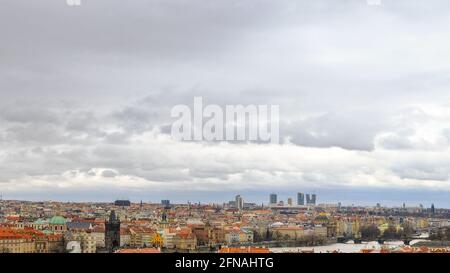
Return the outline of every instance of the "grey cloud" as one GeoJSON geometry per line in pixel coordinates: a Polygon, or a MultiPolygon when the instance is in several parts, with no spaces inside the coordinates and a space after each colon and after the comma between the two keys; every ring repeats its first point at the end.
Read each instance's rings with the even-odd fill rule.
{"type": "Polygon", "coordinates": [[[37,105],[33,104],[37,102],[33,100],[21,101],[5,105],[0,109],[0,118],[7,122],[18,123],[27,123],[40,124],[44,123],[51,124],[56,124],[60,123],[57,113],[47,108],[37,105]]]}
{"type": "Polygon", "coordinates": [[[316,117],[306,118],[305,120],[295,121],[290,124],[286,124],[280,128],[284,135],[291,138],[292,143],[303,146],[320,147],[341,147],[346,149],[369,150],[373,150],[375,136],[383,129],[390,128],[385,116],[374,113],[359,111],[350,111],[342,109],[342,112],[327,113],[316,117]]]}
{"type": "MultiPolygon", "coordinates": [[[[384,0],[381,7],[369,7],[364,0],[341,1],[327,0],[284,1],[256,0],[209,1],[155,0],[151,1],[85,0],[80,8],[71,8],[63,1],[4,0],[0,12],[0,23],[3,27],[0,37],[0,183],[14,181],[16,187],[40,179],[56,184],[66,179],[65,172],[98,179],[121,180],[145,188],[139,181],[144,180],[156,190],[166,189],[159,182],[168,184],[185,182],[196,189],[214,188],[216,184],[230,184],[229,189],[273,188],[288,189],[314,184],[318,187],[358,187],[371,181],[378,186],[407,187],[406,182],[411,180],[421,187],[431,180],[448,181],[447,168],[438,162],[447,162],[440,152],[448,150],[449,139],[447,119],[449,72],[448,1],[430,1],[384,0]],[[170,108],[179,103],[191,105],[195,96],[203,96],[206,104],[279,104],[281,113],[281,136],[289,139],[296,146],[284,143],[266,152],[270,145],[237,143],[174,143],[167,139],[171,123],[170,108]],[[411,151],[418,157],[429,157],[428,161],[409,162],[408,155],[411,151]],[[146,142],[153,129],[161,129],[152,141],[146,142]]],[[[77,195],[84,190],[76,188],[77,195]]]]}
{"type": "Polygon", "coordinates": [[[117,173],[111,170],[104,170],[101,175],[104,177],[110,178],[111,177],[116,177],[117,175],[117,173]]]}

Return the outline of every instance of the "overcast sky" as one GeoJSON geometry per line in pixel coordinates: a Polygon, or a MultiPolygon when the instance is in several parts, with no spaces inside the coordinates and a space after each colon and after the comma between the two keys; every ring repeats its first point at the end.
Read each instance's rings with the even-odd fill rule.
{"type": "Polygon", "coordinates": [[[224,202],[240,193],[247,202],[267,202],[269,193],[278,192],[282,198],[295,197],[296,192],[316,192],[320,202],[342,202],[348,204],[399,204],[450,206],[450,52],[449,18],[450,4],[447,0],[381,0],[381,6],[371,6],[364,0],[81,0],[81,7],[70,7],[62,0],[2,0],[0,11],[0,190],[4,198],[68,200],[113,200],[120,197],[154,202],[167,198],[176,201],[224,202]],[[203,96],[205,103],[225,104],[280,104],[282,142],[278,144],[175,142],[167,132],[172,121],[169,110],[178,103],[192,104],[194,96],[203,96]]]}

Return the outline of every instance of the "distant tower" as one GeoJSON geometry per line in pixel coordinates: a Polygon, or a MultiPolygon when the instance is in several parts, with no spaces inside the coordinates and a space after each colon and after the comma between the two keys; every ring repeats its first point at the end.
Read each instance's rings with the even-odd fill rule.
{"type": "Polygon", "coordinates": [[[162,214],[161,218],[161,222],[167,222],[167,213],[164,211],[162,214]]]}
{"type": "Polygon", "coordinates": [[[434,214],[435,214],[435,208],[433,203],[431,206],[431,213],[434,214]]]}
{"type": "Polygon", "coordinates": [[[302,193],[298,193],[297,196],[297,205],[303,206],[304,204],[305,206],[305,195],[302,193]]]}
{"type": "Polygon", "coordinates": [[[287,200],[289,206],[292,206],[293,205],[292,198],[288,198],[288,202],[287,200]]]}
{"type": "Polygon", "coordinates": [[[109,253],[113,253],[114,251],[120,247],[120,221],[118,217],[116,215],[114,210],[112,210],[110,214],[109,221],[105,221],[105,243],[106,249],[109,253]]]}
{"type": "Polygon", "coordinates": [[[239,210],[243,210],[244,204],[243,198],[239,195],[238,194],[235,198],[236,208],[239,210]]]}
{"type": "Polygon", "coordinates": [[[270,194],[270,201],[269,203],[273,205],[277,204],[277,195],[275,194],[270,194]]]}
{"type": "Polygon", "coordinates": [[[317,195],[315,194],[306,194],[306,201],[307,205],[316,205],[316,203],[317,195]]]}
{"type": "Polygon", "coordinates": [[[160,227],[161,226],[163,228],[168,228],[169,226],[169,224],[167,216],[167,209],[164,209],[161,215],[160,227]]]}

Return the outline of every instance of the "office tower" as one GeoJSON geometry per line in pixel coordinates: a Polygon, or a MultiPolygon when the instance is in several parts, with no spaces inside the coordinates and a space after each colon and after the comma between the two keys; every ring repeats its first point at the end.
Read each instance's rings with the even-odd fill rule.
{"type": "Polygon", "coordinates": [[[305,195],[302,193],[298,193],[297,196],[297,205],[305,205],[305,195]]]}
{"type": "Polygon", "coordinates": [[[316,205],[316,198],[317,198],[316,194],[306,194],[306,204],[309,205],[316,205]]]}
{"type": "Polygon", "coordinates": [[[268,203],[273,204],[277,204],[277,195],[275,194],[270,194],[270,202],[268,203]]]}
{"type": "Polygon", "coordinates": [[[170,206],[170,200],[161,200],[161,204],[165,206],[166,207],[170,206]]]}
{"type": "Polygon", "coordinates": [[[312,205],[316,205],[316,201],[317,195],[316,194],[312,194],[311,203],[312,205]]]}
{"type": "Polygon", "coordinates": [[[237,195],[235,199],[235,205],[238,210],[242,210],[244,206],[244,202],[242,197],[239,195],[237,195]]]}
{"type": "Polygon", "coordinates": [[[288,198],[288,202],[287,200],[289,206],[292,206],[293,205],[292,198],[288,198]]]}

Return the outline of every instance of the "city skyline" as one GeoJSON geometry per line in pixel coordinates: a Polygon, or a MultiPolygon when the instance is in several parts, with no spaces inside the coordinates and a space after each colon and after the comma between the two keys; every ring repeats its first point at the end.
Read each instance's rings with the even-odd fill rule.
{"type": "MultiPolygon", "coordinates": [[[[319,253],[449,253],[448,242],[444,242],[450,235],[449,209],[405,206],[391,208],[378,205],[370,207],[353,207],[322,205],[297,206],[292,204],[292,198],[289,198],[288,205],[281,203],[264,207],[245,202],[240,194],[222,206],[208,204],[198,205],[175,204],[168,200],[150,204],[142,202],[133,205],[127,200],[118,200],[114,202],[98,203],[23,202],[8,200],[0,201],[0,253],[186,253],[319,253]]],[[[271,200],[276,196],[270,193],[271,200]]]]}
{"type": "Polygon", "coordinates": [[[239,194],[258,203],[267,201],[267,193],[276,192],[295,201],[297,191],[319,194],[321,201],[348,204],[419,204],[450,208],[450,115],[448,33],[450,2],[442,0],[422,1],[398,0],[370,4],[366,0],[268,1],[177,1],[83,1],[76,8],[63,1],[44,0],[38,1],[4,0],[0,13],[0,24],[11,26],[1,32],[0,57],[0,190],[4,198],[30,200],[109,200],[122,196],[135,200],[213,201],[230,199],[239,194]],[[195,97],[202,97],[205,105],[279,106],[279,144],[260,141],[179,141],[172,138],[170,129],[174,121],[170,112],[177,104],[192,106],[195,97]]]}
{"type": "MultiPolygon", "coordinates": [[[[46,199],[23,199],[5,198],[1,195],[0,201],[39,202],[79,203],[114,203],[119,200],[129,202],[133,204],[160,204],[165,205],[169,204],[178,205],[197,204],[206,205],[229,205],[230,200],[234,198],[233,203],[238,197],[245,203],[253,204],[258,207],[262,205],[267,207],[280,205],[282,203],[286,206],[290,206],[295,207],[299,206],[297,196],[298,193],[294,194],[279,194],[275,193],[277,201],[276,203],[271,203],[270,200],[273,193],[266,195],[266,199],[249,199],[244,195],[240,194],[228,197],[227,196],[220,200],[204,199],[202,200],[193,198],[184,200],[180,199],[156,199],[136,198],[120,197],[105,199],[100,199],[96,200],[90,199],[67,200],[54,198],[46,199]],[[292,198],[292,205],[288,205],[288,200],[292,198]]],[[[407,206],[408,207],[420,207],[429,208],[433,205],[438,208],[446,209],[450,207],[443,206],[431,200],[426,200],[426,202],[420,202],[392,201],[386,200],[375,202],[368,202],[356,203],[351,201],[327,200],[320,199],[319,195],[315,194],[317,199],[315,204],[307,204],[306,195],[308,194],[304,193],[304,203],[300,206],[340,205],[346,207],[375,207],[379,206],[391,208],[407,206]]]]}

